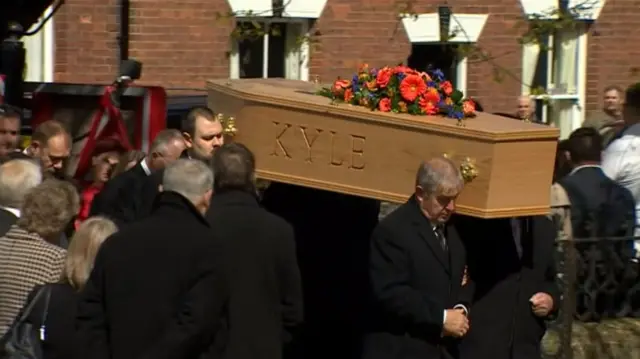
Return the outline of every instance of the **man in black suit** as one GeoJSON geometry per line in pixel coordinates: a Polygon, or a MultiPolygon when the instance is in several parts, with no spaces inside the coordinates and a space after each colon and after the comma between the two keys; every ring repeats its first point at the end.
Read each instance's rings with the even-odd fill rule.
{"type": "Polygon", "coordinates": [[[221,352],[211,351],[219,349],[217,335],[223,319],[228,296],[228,282],[223,263],[223,253],[217,240],[211,238],[211,229],[204,216],[210,203],[213,185],[213,171],[200,161],[181,159],[168,166],[163,174],[162,191],[150,216],[126,227],[107,239],[100,249],[91,274],[82,294],[78,309],[77,326],[79,337],[77,343],[82,343],[78,358],[142,359],[217,358],[221,352]]]}
{"type": "Polygon", "coordinates": [[[608,177],[600,166],[604,140],[596,129],[587,127],[575,130],[567,141],[569,160],[572,170],[568,175],[560,179],[558,183],[565,191],[571,204],[571,225],[574,238],[625,237],[630,240],[605,240],[594,242],[576,241],[576,248],[583,257],[595,260],[589,253],[594,249],[601,252],[602,264],[618,282],[614,295],[609,291],[601,291],[596,289],[604,286],[613,277],[599,279],[588,275],[587,271],[579,271],[577,280],[581,289],[577,295],[577,312],[581,320],[598,320],[603,317],[622,315],[627,302],[616,298],[626,298],[626,293],[635,285],[636,277],[627,275],[629,266],[637,266],[633,237],[636,221],[636,204],[632,193],[626,188],[608,177]],[[615,266],[609,258],[618,258],[627,264],[622,267],[615,266]]]}
{"type": "Polygon", "coordinates": [[[571,218],[574,237],[583,238],[602,236],[632,236],[636,222],[635,213],[635,201],[631,192],[605,175],[601,167],[602,139],[601,135],[593,128],[586,127],[575,130],[570,136],[567,142],[570,164],[572,168],[570,174],[557,181],[566,191],[571,203],[571,218]]]}
{"type": "Polygon", "coordinates": [[[90,215],[104,215],[115,221],[119,227],[133,222],[146,216],[150,213],[162,176],[153,174],[179,158],[181,154],[185,149],[185,143],[179,131],[172,129],[161,131],[152,142],[149,154],[137,165],[107,182],[102,190],[93,199],[90,215]],[[150,185],[147,179],[153,180],[150,185]]]}
{"type": "Polygon", "coordinates": [[[259,205],[256,195],[255,180],[255,160],[253,154],[243,144],[231,143],[220,147],[214,155],[213,164],[215,175],[214,198],[207,214],[216,241],[220,241],[224,247],[227,271],[230,275],[231,295],[229,317],[229,340],[224,358],[237,359],[282,359],[283,347],[303,318],[301,279],[297,262],[293,228],[282,219],[268,212],[259,205]]]}
{"type": "Polygon", "coordinates": [[[220,148],[224,143],[224,136],[223,125],[212,110],[206,107],[202,107],[198,106],[191,109],[182,120],[181,126],[181,130],[185,140],[187,148],[182,157],[201,160],[207,163],[211,161],[216,149],[220,148]]]}
{"type": "Polygon", "coordinates": [[[455,355],[455,339],[464,336],[470,327],[466,316],[470,309],[469,305],[473,290],[472,283],[465,281],[466,252],[454,229],[445,224],[455,209],[455,201],[463,187],[463,181],[456,165],[446,158],[440,157],[421,164],[416,177],[415,193],[407,202],[381,221],[372,235],[370,258],[370,278],[374,300],[373,322],[370,333],[365,336],[364,359],[440,358],[455,355]]]}
{"type": "Polygon", "coordinates": [[[462,339],[459,349],[461,359],[489,358],[494,359],[541,359],[540,344],[546,329],[545,321],[554,313],[559,303],[559,293],[555,282],[556,275],[554,258],[555,228],[550,220],[545,216],[511,218],[485,219],[456,215],[452,220],[452,224],[458,232],[466,248],[468,263],[468,274],[475,287],[472,310],[469,319],[472,325],[466,337],[462,339]]]}
{"type": "Polygon", "coordinates": [[[25,196],[30,190],[40,184],[42,180],[42,172],[40,166],[30,159],[18,159],[8,161],[0,166],[0,236],[4,235],[12,225],[14,225],[20,216],[20,209],[25,196]]]}

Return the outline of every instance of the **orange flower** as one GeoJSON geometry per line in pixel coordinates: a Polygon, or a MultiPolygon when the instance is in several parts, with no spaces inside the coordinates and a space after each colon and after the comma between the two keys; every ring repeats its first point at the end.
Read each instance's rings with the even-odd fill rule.
{"type": "Polygon", "coordinates": [[[364,63],[360,65],[358,69],[358,73],[360,74],[364,73],[368,73],[369,71],[369,65],[365,63],[364,63]]]}
{"type": "Polygon", "coordinates": [[[446,105],[453,105],[453,100],[451,98],[447,97],[444,102],[445,102],[446,105]]]}
{"type": "Polygon", "coordinates": [[[426,91],[427,87],[425,83],[420,76],[413,74],[415,75],[408,75],[401,81],[400,86],[400,93],[403,98],[408,101],[411,102],[415,101],[415,99],[426,91]]]}
{"type": "Polygon", "coordinates": [[[334,82],[334,83],[332,87],[332,92],[337,95],[342,94],[344,90],[350,86],[351,82],[347,80],[343,80],[339,79],[334,82]]]}
{"type": "Polygon", "coordinates": [[[445,94],[445,95],[449,96],[452,94],[453,90],[453,86],[450,81],[444,81],[440,83],[440,88],[445,94]]]}
{"type": "Polygon", "coordinates": [[[377,76],[376,81],[377,85],[381,88],[383,88],[387,86],[390,80],[393,73],[391,69],[387,67],[386,67],[379,70],[377,76]]]}
{"type": "Polygon", "coordinates": [[[402,101],[401,100],[398,104],[399,111],[402,113],[404,113],[408,112],[408,108],[406,103],[402,101]]]}
{"type": "Polygon", "coordinates": [[[378,105],[379,110],[383,112],[389,112],[391,109],[391,102],[389,98],[384,98],[382,99],[381,99],[378,105]]]}
{"type": "Polygon", "coordinates": [[[377,89],[377,84],[375,80],[371,80],[371,81],[366,82],[366,86],[369,91],[376,91],[377,89]]]}
{"type": "Polygon", "coordinates": [[[428,115],[434,115],[438,113],[438,109],[436,105],[433,102],[429,101],[425,98],[420,98],[419,103],[419,105],[423,112],[428,115]]]}
{"type": "Polygon", "coordinates": [[[465,116],[470,116],[475,114],[475,110],[476,110],[475,106],[475,102],[471,100],[465,100],[462,105],[463,109],[463,112],[465,116]]]}
{"type": "Polygon", "coordinates": [[[416,75],[419,73],[418,72],[411,68],[403,65],[399,65],[394,68],[393,72],[397,74],[398,73],[403,73],[407,75],[416,75]]]}
{"type": "Polygon", "coordinates": [[[432,79],[428,73],[424,72],[420,72],[420,77],[422,77],[425,82],[433,81],[432,80],[432,79]]]}
{"type": "Polygon", "coordinates": [[[344,101],[347,102],[351,102],[354,96],[353,92],[351,88],[349,88],[345,90],[344,95],[344,101]]]}
{"type": "Polygon", "coordinates": [[[441,96],[440,98],[440,94],[436,88],[430,87],[425,91],[424,98],[429,102],[436,103],[440,102],[441,96]]]}

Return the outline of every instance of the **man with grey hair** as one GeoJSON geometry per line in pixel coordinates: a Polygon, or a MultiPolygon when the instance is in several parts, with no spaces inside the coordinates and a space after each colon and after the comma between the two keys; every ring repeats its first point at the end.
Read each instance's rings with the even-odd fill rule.
{"type": "Polygon", "coordinates": [[[20,216],[20,209],[27,193],[33,188],[40,184],[42,180],[42,172],[40,166],[31,160],[23,159],[17,159],[8,161],[0,166],[0,236],[4,235],[20,216]]]}
{"type": "Polygon", "coordinates": [[[96,195],[93,201],[90,215],[104,215],[117,222],[120,227],[146,216],[150,213],[152,205],[162,179],[160,171],[169,164],[178,159],[185,148],[185,143],[181,133],[173,128],[159,132],[151,144],[149,154],[139,163],[129,170],[108,181],[100,193],[96,195]]]}
{"type": "Polygon", "coordinates": [[[161,188],[162,191],[173,192],[178,193],[190,201],[200,214],[204,214],[209,207],[211,196],[213,191],[214,177],[213,171],[203,162],[195,160],[180,159],[164,170],[161,188]]]}
{"type": "Polygon", "coordinates": [[[408,201],[382,220],[374,231],[371,241],[369,272],[374,302],[373,324],[365,338],[364,359],[393,358],[438,358],[452,354],[455,339],[463,337],[469,329],[467,317],[473,292],[473,284],[467,281],[465,272],[466,252],[455,230],[445,224],[455,210],[455,202],[464,185],[459,169],[450,159],[438,157],[421,164],[417,172],[414,193],[408,201]]]}
{"type": "Polygon", "coordinates": [[[149,216],[129,225],[110,237],[102,246],[96,258],[93,270],[85,287],[78,307],[77,328],[81,345],[79,358],[110,358],[114,359],[133,358],[147,359],[172,358],[200,358],[205,353],[214,357],[220,356],[210,351],[220,347],[218,332],[229,295],[228,280],[222,258],[224,254],[215,238],[211,238],[212,229],[202,214],[207,210],[213,190],[213,172],[205,164],[197,160],[181,159],[170,164],[163,173],[162,191],[158,195],[154,208],[149,216]]]}

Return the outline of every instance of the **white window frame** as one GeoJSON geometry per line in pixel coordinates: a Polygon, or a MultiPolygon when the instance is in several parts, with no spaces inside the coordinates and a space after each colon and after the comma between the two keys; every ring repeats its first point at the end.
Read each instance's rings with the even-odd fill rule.
{"type": "MultiPolygon", "coordinates": [[[[440,34],[439,17],[438,13],[426,13],[414,15],[403,15],[402,21],[409,40],[413,44],[417,45],[424,44],[436,44],[440,42],[440,34]]],[[[488,19],[489,14],[458,14],[454,13],[451,17],[450,39],[449,43],[453,44],[460,43],[476,43],[480,36],[488,19]]],[[[467,92],[468,82],[468,61],[467,56],[461,56],[457,58],[456,71],[456,80],[454,86],[463,93],[465,97],[469,95],[467,92]]]]}
{"type": "MultiPolygon", "coordinates": [[[[254,18],[247,18],[239,17],[235,19],[237,23],[255,21],[265,26],[265,32],[263,36],[263,78],[268,78],[269,44],[269,39],[271,35],[268,30],[272,24],[280,24],[285,23],[298,25],[301,30],[297,36],[289,36],[297,34],[287,34],[287,42],[285,46],[285,70],[286,78],[296,80],[309,81],[309,59],[310,51],[308,41],[303,41],[301,45],[296,39],[301,36],[309,38],[309,23],[308,19],[296,18],[297,19],[281,18],[276,19],[254,18]]],[[[240,73],[239,41],[232,38],[232,47],[229,59],[229,75],[230,79],[240,79],[240,73]]],[[[287,29],[292,32],[293,26],[288,26],[287,29]]]]}
{"type": "Polygon", "coordinates": [[[542,116],[541,121],[556,126],[560,128],[560,136],[562,139],[568,137],[571,132],[581,126],[585,116],[586,90],[587,52],[587,35],[586,26],[580,26],[576,42],[575,71],[575,91],[571,93],[567,92],[563,93],[554,92],[554,85],[552,81],[554,74],[553,54],[554,48],[553,35],[549,35],[549,45],[547,49],[541,49],[539,44],[523,44],[522,71],[522,76],[523,80],[522,89],[522,95],[530,95],[532,85],[527,78],[527,74],[532,74],[535,70],[538,60],[532,61],[532,55],[537,57],[540,51],[547,51],[547,76],[546,91],[549,93],[542,95],[533,95],[532,98],[541,102],[542,110],[542,116]],[[573,105],[571,112],[571,119],[570,123],[550,123],[549,114],[554,102],[560,101],[571,101],[573,105]],[[533,64],[534,68],[526,68],[533,64]]]}
{"type": "MultiPolygon", "coordinates": [[[[51,17],[38,32],[30,36],[26,36],[22,38],[26,53],[26,57],[25,61],[26,69],[25,80],[33,82],[47,82],[49,83],[54,81],[54,68],[55,64],[54,59],[54,44],[55,40],[54,21],[54,17],[51,17]]],[[[49,7],[44,13],[37,23],[32,26],[29,30],[30,32],[39,26],[44,19],[51,15],[52,7],[49,7]]]]}

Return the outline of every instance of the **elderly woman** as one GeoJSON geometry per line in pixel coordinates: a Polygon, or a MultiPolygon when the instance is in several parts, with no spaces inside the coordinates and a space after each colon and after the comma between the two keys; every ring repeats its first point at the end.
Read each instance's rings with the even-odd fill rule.
{"type": "Polygon", "coordinates": [[[46,283],[59,281],[63,268],[67,251],[53,244],[58,242],[61,234],[78,213],[79,205],[79,198],[75,187],[69,183],[52,179],[45,181],[31,190],[25,197],[21,210],[21,216],[18,220],[0,240],[0,336],[4,335],[17,314],[25,302],[29,293],[34,286],[46,283]]]}
{"type": "MultiPolygon", "coordinates": [[[[37,328],[44,328],[43,337],[44,337],[43,356],[47,359],[66,359],[74,357],[74,352],[78,344],[75,340],[75,328],[76,310],[79,293],[84,287],[92,270],[96,254],[105,239],[117,231],[116,225],[111,221],[103,217],[91,217],[82,223],[72,238],[69,246],[60,282],[48,285],[50,293],[46,317],[44,313],[47,300],[42,299],[35,303],[34,310],[28,314],[27,321],[37,328]]],[[[26,306],[34,299],[42,287],[38,286],[30,293],[26,306]]]]}

